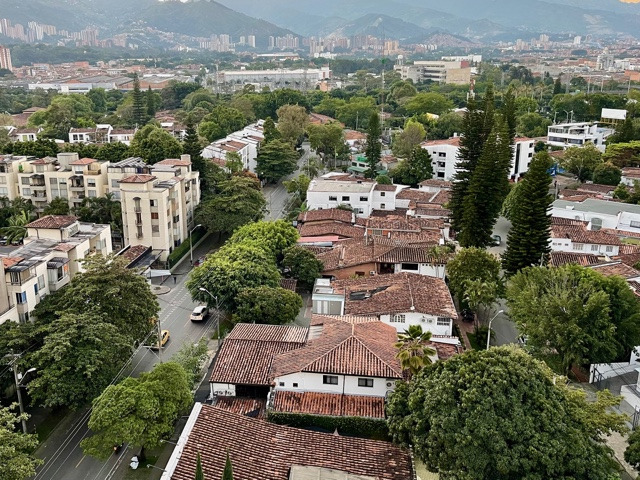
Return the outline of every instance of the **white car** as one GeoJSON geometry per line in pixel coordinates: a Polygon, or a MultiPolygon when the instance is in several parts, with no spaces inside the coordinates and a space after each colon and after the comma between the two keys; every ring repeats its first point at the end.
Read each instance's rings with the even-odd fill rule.
{"type": "Polygon", "coordinates": [[[206,319],[206,318],[209,314],[209,310],[207,306],[201,305],[202,306],[197,306],[193,311],[190,316],[190,320],[193,321],[202,321],[206,319]]]}

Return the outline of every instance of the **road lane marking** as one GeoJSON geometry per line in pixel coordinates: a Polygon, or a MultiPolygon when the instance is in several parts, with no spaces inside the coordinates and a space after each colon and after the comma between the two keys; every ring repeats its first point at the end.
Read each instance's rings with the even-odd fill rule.
{"type": "Polygon", "coordinates": [[[78,468],[81,462],[84,460],[85,456],[83,456],[80,460],[75,467],[76,468],[78,468]]]}

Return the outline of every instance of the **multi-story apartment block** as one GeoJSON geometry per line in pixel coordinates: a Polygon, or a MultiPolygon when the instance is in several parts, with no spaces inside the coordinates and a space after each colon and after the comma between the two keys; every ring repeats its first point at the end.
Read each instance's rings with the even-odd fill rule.
{"type": "Polygon", "coordinates": [[[28,157],[24,156],[0,155],[0,197],[5,197],[13,201],[16,197],[21,196],[18,187],[18,173],[23,171],[28,161],[28,157]]]}
{"type": "Polygon", "coordinates": [[[566,148],[573,147],[583,147],[589,144],[596,146],[600,151],[604,152],[606,147],[605,142],[608,137],[615,132],[612,128],[601,128],[597,123],[585,122],[568,123],[552,125],[548,127],[548,135],[547,142],[549,145],[566,148]]]}
{"type": "MultiPolygon", "coordinates": [[[[422,143],[422,147],[431,154],[434,173],[434,178],[442,180],[451,181],[456,174],[460,144],[460,137],[453,137],[449,139],[428,141],[422,143]]],[[[515,144],[509,176],[510,180],[517,180],[528,171],[529,166],[534,154],[534,139],[523,137],[515,138],[515,144]]]]}
{"type": "Polygon", "coordinates": [[[69,143],[95,144],[99,144],[121,142],[129,146],[137,129],[115,129],[109,124],[99,124],[94,128],[71,128],[69,135],[69,143]]]}
{"type": "Polygon", "coordinates": [[[73,276],[82,270],[81,260],[94,253],[109,255],[112,251],[110,226],[78,222],[74,216],[50,216],[41,218],[27,225],[28,235],[23,246],[0,258],[2,265],[0,281],[0,324],[8,321],[25,322],[29,320],[35,307],[47,294],[57,291],[69,282],[73,276]]]}
{"type": "Polygon", "coordinates": [[[257,161],[260,145],[264,138],[263,129],[264,121],[259,119],[256,123],[249,125],[242,130],[230,134],[224,138],[213,142],[204,149],[202,153],[203,158],[211,159],[215,163],[220,166],[225,167],[227,154],[231,152],[237,153],[241,156],[244,169],[256,173],[257,161]]]}
{"type": "Polygon", "coordinates": [[[468,61],[447,61],[443,60],[425,61],[415,61],[413,65],[405,65],[402,58],[400,57],[398,63],[394,66],[394,70],[399,72],[403,80],[411,80],[415,83],[429,81],[440,83],[463,85],[470,83],[472,70],[468,61]]]}
{"type": "Polygon", "coordinates": [[[38,139],[38,135],[43,130],[40,128],[16,128],[9,133],[10,137],[12,141],[22,142],[35,141],[38,139]]]}
{"type": "Polygon", "coordinates": [[[153,166],[148,173],[136,173],[122,178],[119,182],[123,216],[124,235],[129,245],[146,245],[163,252],[159,260],[165,261],[174,248],[187,239],[193,224],[193,212],[200,199],[199,180],[199,173],[192,170],[189,156],[184,154],[182,159],[165,160],[153,166]]]}
{"type": "Polygon", "coordinates": [[[10,49],[7,47],[0,46],[0,69],[5,69],[11,71],[13,70],[11,55],[10,49]]]}

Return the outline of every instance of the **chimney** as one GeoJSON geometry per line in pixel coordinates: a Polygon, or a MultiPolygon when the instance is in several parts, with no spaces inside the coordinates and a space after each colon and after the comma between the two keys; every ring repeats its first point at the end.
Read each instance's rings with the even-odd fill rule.
{"type": "Polygon", "coordinates": [[[191,161],[191,158],[190,154],[183,154],[180,156],[180,160],[185,161],[191,161]]]}

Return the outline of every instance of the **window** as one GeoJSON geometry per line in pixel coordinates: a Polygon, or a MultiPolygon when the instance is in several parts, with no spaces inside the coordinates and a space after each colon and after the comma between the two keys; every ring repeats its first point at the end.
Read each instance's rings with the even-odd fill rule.
{"type": "Polygon", "coordinates": [[[0,184],[5,184],[7,183],[6,178],[7,177],[1,176],[0,177],[0,184]]]}
{"type": "Polygon", "coordinates": [[[37,282],[35,285],[34,283],[34,291],[35,295],[38,295],[39,290],[37,282]]]}
{"type": "Polygon", "coordinates": [[[419,265],[416,263],[402,263],[401,266],[402,270],[414,271],[418,271],[419,269],[419,265]]]}
{"type": "Polygon", "coordinates": [[[119,180],[115,179],[112,179],[111,183],[111,187],[115,188],[119,188],[119,180]]]}
{"type": "Polygon", "coordinates": [[[90,187],[95,187],[96,185],[96,183],[94,179],[88,179],[87,182],[87,186],[90,187]]]}
{"type": "Polygon", "coordinates": [[[88,190],[88,197],[94,197],[98,196],[96,194],[96,190],[88,190]]]}
{"type": "Polygon", "coordinates": [[[599,248],[598,245],[591,245],[591,251],[593,251],[597,252],[599,248]]]}
{"type": "Polygon", "coordinates": [[[630,223],[630,227],[635,228],[640,228],[640,221],[631,221],[630,223]]]}
{"type": "Polygon", "coordinates": [[[613,252],[613,246],[606,246],[606,252],[609,253],[613,252]]]}
{"type": "Polygon", "coordinates": [[[297,388],[298,387],[298,383],[294,382],[293,385],[294,388],[297,388]]]}
{"type": "Polygon", "coordinates": [[[329,201],[337,201],[337,196],[329,196],[329,201]]]}
{"type": "Polygon", "coordinates": [[[21,180],[21,184],[24,185],[29,185],[30,183],[30,181],[28,177],[22,177],[21,180]]]}
{"type": "Polygon", "coordinates": [[[158,205],[158,201],[156,200],[150,200],[150,206],[153,207],[157,207],[158,205]]]}
{"type": "Polygon", "coordinates": [[[57,185],[58,183],[58,182],[57,178],[50,178],[50,184],[53,185],[57,185]]]}
{"type": "Polygon", "coordinates": [[[350,196],[342,196],[341,199],[342,197],[342,201],[348,201],[346,202],[350,201],[350,196]]]}
{"type": "Polygon", "coordinates": [[[448,318],[442,317],[438,317],[437,320],[436,324],[439,326],[450,326],[450,319],[448,318]]]}
{"type": "Polygon", "coordinates": [[[578,243],[574,244],[573,245],[573,250],[580,251],[582,251],[584,247],[584,244],[578,243]]]}
{"type": "Polygon", "coordinates": [[[386,204],[384,203],[383,202],[380,206],[380,208],[384,210],[386,208],[386,204]]]}
{"type": "Polygon", "coordinates": [[[21,283],[21,281],[20,272],[12,271],[10,274],[11,283],[15,285],[20,285],[21,283]]]}
{"type": "Polygon", "coordinates": [[[370,378],[358,378],[358,386],[361,387],[365,387],[372,388],[374,383],[374,379],[370,378]]]}
{"type": "Polygon", "coordinates": [[[5,187],[0,187],[0,196],[7,196],[8,194],[8,189],[5,187]]]}
{"type": "Polygon", "coordinates": [[[38,278],[38,285],[40,289],[44,289],[45,287],[45,280],[44,275],[40,275],[38,278]]]}
{"type": "Polygon", "coordinates": [[[369,201],[368,200],[368,197],[364,196],[360,196],[360,201],[365,202],[369,201]]]}
{"type": "Polygon", "coordinates": [[[159,219],[159,214],[156,212],[152,212],[151,215],[151,219],[159,219]]]}
{"type": "Polygon", "coordinates": [[[395,314],[391,315],[391,322],[394,323],[404,323],[406,319],[406,315],[404,314],[395,314]]]}
{"type": "Polygon", "coordinates": [[[16,300],[17,304],[25,304],[27,301],[27,297],[26,292],[17,292],[16,295],[16,300]]]}
{"type": "Polygon", "coordinates": [[[383,191],[384,192],[380,192],[380,196],[383,197],[385,197],[385,192],[383,191]]]}
{"type": "Polygon", "coordinates": [[[338,385],[338,376],[328,375],[323,375],[323,384],[332,385],[338,385]]]}
{"type": "Polygon", "coordinates": [[[30,188],[24,188],[23,191],[23,195],[25,196],[29,196],[31,195],[31,191],[30,188]]]}
{"type": "Polygon", "coordinates": [[[381,229],[373,229],[372,231],[372,235],[379,236],[381,236],[383,234],[383,230],[381,229]]]}
{"type": "Polygon", "coordinates": [[[279,382],[279,386],[282,387],[286,386],[285,385],[285,382],[279,382]]]}

